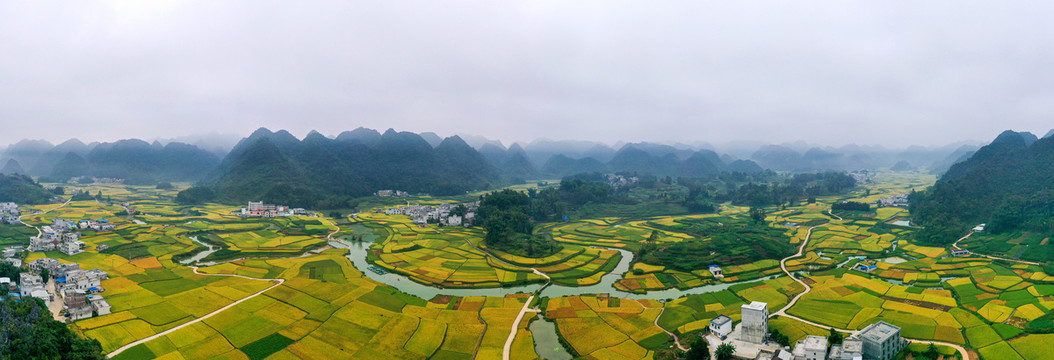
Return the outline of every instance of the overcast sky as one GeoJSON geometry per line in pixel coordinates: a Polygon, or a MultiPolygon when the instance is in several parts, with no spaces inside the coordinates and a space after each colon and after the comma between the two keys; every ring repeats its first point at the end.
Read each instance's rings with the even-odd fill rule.
{"type": "Polygon", "coordinates": [[[1054,27],[1050,20],[1054,5],[1042,2],[886,1],[687,1],[683,2],[491,1],[126,1],[0,1],[0,145],[31,137],[58,142],[74,136],[86,141],[165,137],[214,132],[246,135],[256,128],[286,129],[301,137],[314,128],[329,136],[358,127],[482,135],[509,143],[539,138],[614,141],[725,142],[738,139],[780,143],[801,140],[824,144],[933,145],[969,139],[989,141],[1006,128],[1042,134],[1054,126],[1054,27]]]}

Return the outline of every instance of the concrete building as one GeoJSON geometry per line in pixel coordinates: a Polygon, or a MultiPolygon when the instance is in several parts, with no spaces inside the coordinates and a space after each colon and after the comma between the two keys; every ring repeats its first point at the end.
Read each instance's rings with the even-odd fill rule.
{"type": "Polygon", "coordinates": [[[907,341],[902,338],[900,334],[901,328],[883,321],[880,321],[861,330],[851,338],[861,340],[863,344],[862,348],[863,357],[867,359],[882,360],[889,360],[893,358],[903,350],[907,346],[907,341]]]}
{"type": "Polygon", "coordinates": [[[94,310],[97,316],[107,315],[111,313],[111,306],[102,296],[98,295],[87,295],[88,302],[94,310]]]}
{"type": "Polygon", "coordinates": [[[809,335],[803,340],[798,342],[795,346],[792,352],[794,360],[827,360],[827,338],[822,336],[809,335]]]}
{"type": "Polygon", "coordinates": [[[793,360],[794,358],[792,353],[788,351],[781,349],[777,349],[773,351],[763,350],[759,352],[759,353],[755,358],[755,360],[793,360]]]}
{"type": "Polygon", "coordinates": [[[740,338],[739,340],[750,343],[759,344],[763,343],[769,332],[768,320],[769,314],[767,307],[767,303],[754,301],[749,304],[745,304],[741,306],[742,321],[741,325],[740,338]]]}
{"type": "Polygon", "coordinates": [[[59,246],[59,250],[63,253],[70,256],[74,255],[81,252],[85,247],[85,243],[81,241],[66,241],[59,246]]]}
{"type": "Polygon", "coordinates": [[[87,296],[86,291],[69,289],[63,293],[63,304],[69,318],[75,321],[92,317],[92,306],[87,301],[87,296]]]}
{"type": "Polygon", "coordinates": [[[863,360],[863,341],[861,340],[849,338],[851,339],[845,339],[841,345],[837,346],[832,346],[828,359],[831,360],[863,360]]]}
{"type": "Polygon", "coordinates": [[[728,334],[732,332],[733,329],[732,324],[732,319],[724,315],[720,315],[710,321],[710,325],[709,328],[710,332],[718,336],[722,339],[728,336],[728,334]]]}
{"type": "Polygon", "coordinates": [[[708,267],[708,271],[712,273],[715,278],[723,278],[723,272],[721,268],[719,266],[715,265],[711,265],[708,267]]]}
{"type": "MultiPolygon", "coordinates": [[[[44,300],[45,303],[49,303],[52,301],[51,295],[47,290],[42,287],[38,287],[32,289],[29,293],[29,297],[35,297],[44,300]]],[[[24,299],[28,296],[23,296],[24,299]]]]}
{"type": "Polygon", "coordinates": [[[33,290],[38,289],[43,289],[43,282],[42,278],[38,275],[33,274],[29,273],[21,273],[19,280],[20,293],[22,297],[27,297],[31,295],[33,290]]]}

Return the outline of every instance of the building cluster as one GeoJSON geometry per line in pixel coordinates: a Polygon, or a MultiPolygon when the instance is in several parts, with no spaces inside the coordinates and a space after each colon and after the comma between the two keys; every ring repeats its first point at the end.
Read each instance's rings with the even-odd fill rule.
{"type": "Polygon", "coordinates": [[[855,171],[847,174],[852,177],[857,184],[865,184],[872,183],[871,175],[865,171],[855,171]]]}
{"type": "MultiPolygon", "coordinates": [[[[22,261],[20,256],[24,249],[20,246],[14,246],[3,249],[0,255],[0,263],[9,263],[13,266],[17,268],[22,266],[22,261]]],[[[4,292],[0,291],[0,295],[4,292]]]]}
{"type": "Polygon", "coordinates": [[[874,205],[884,207],[907,207],[909,204],[908,198],[909,194],[903,193],[881,198],[874,205]]]}
{"type": "Polygon", "coordinates": [[[619,188],[629,186],[634,184],[639,181],[639,177],[630,177],[614,174],[607,174],[606,178],[610,186],[614,188],[619,188]]]}
{"type": "Polygon", "coordinates": [[[0,203],[0,224],[16,224],[20,223],[20,219],[21,213],[19,209],[17,204],[9,202],[7,203],[0,203]]]}
{"type": "Polygon", "coordinates": [[[282,205],[266,204],[261,201],[259,202],[248,202],[247,207],[242,208],[233,212],[242,217],[254,217],[273,218],[282,216],[305,215],[314,215],[302,208],[292,208],[288,206],[282,205]]]}
{"type": "Polygon", "coordinates": [[[101,269],[81,270],[79,263],[60,263],[57,259],[47,258],[40,258],[28,264],[29,271],[19,274],[17,285],[9,278],[0,278],[0,293],[7,294],[7,297],[19,299],[33,297],[38,298],[48,303],[55,301],[61,301],[67,317],[73,320],[78,320],[111,313],[111,305],[99,294],[105,290],[101,287],[101,281],[108,278],[108,274],[101,269]],[[40,275],[43,270],[48,271],[50,277],[55,280],[54,294],[48,290],[44,278],[40,275]],[[59,299],[55,299],[55,295],[60,295],[59,299]]]}
{"type": "Polygon", "coordinates": [[[73,177],[69,179],[69,183],[78,183],[82,184],[89,183],[112,184],[123,184],[126,179],[120,178],[101,178],[86,176],[80,176],[78,177],[73,177]]]}
{"type": "Polygon", "coordinates": [[[41,236],[30,238],[29,251],[35,252],[52,251],[58,250],[67,255],[74,255],[84,250],[86,246],[85,243],[79,240],[80,236],[78,230],[87,229],[91,229],[97,231],[112,231],[115,227],[104,219],[96,220],[87,220],[76,222],[61,218],[55,218],[50,226],[41,226],[41,236]]]}
{"type": "Polygon", "coordinates": [[[399,190],[380,190],[376,192],[376,196],[383,197],[407,197],[409,196],[408,192],[399,190]]]}
{"type": "Polygon", "coordinates": [[[880,321],[861,330],[847,338],[839,345],[831,346],[828,352],[828,338],[821,336],[815,336],[811,335],[796,344],[793,351],[793,360],[889,360],[894,358],[906,347],[907,341],[900,334],[901,328],[883,321],[880,321]]]}
{"type": "Polygon", "coordinates": [[[721,315],[710,321],[708,331],[723,342],[731,335],[735,335],[731,341],[747,342],[747,347],[759,346],[754,360],[889,360],[894,358],[907,346],[907,341],[901,337],[899,327],[880,321],[867,327],[848,337],[839,345],[829,346],[827,337],[819,336],[807,336],[804,340],[797,342],[793,348],[766,347],[769,330],[767,303],[755,301],[741,306],[741,316],[742,322],[737,328],[729,316],[721,315]]]}
{"type": "Polygon", "coordinates": [[[460,204],[465,207],[464,216],[453,214],[454,210],[458,205],[453,203],[445,203],[435,206],[421,205],[400,206],[377,211],[390,215],[405,215],[411,217],[414,223],[420,225],[424,225],[430,223],[437,223],[447,226],[470,226],[475,219],[475,214],[479,206],[479,202],[460,204]]]}

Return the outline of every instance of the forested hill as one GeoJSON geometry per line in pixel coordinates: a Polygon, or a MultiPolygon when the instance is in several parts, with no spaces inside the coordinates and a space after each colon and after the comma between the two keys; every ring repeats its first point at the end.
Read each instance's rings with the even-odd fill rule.
{"type": "Polygon", "coordinates": [[[561,177],[584,172],[633,172],[656,176],[686,177],[692,178],[713,176],[725,172],[761,173],[765,170],[755,162],[748,160],[735,160],[726,164],[715,152],[708,150],[690,151],[678,153],[670,146],[663,147],[652,144],[628,144],[619,150],[606,164],[592,158],[574,159],[559,154],[550,158],[540,171],[547,176],[561,177]]]}
{"type": "Polygon", "coordinates": [[[340,207],[350,199],[386,189],[441,195],[463,194],[467,191],[495,187],[500,181],[497,169],[486,161],[481,154],[456,136],[444,139],[434,147],[418,134],[389,130],[382,134],[365,129],[342,133],[335,140],[313,132],[302,140],[298,140],[286,131],[273,132],[262,128],[240,142],[204,182],[220,199],[232,201],[259,200],[299,206],[324,208],[340,207]]]}
{"type": "Polygon", "coordinates": [[[949,243],[962,236],[967,229],[981,223],[987,223],[987,231],[997,233],[1014,230],[1024,230],[1048,233],[1054,233],[1054,148],[1054,138],[1049,137],[1037,140],[1034,134],[1005,131],[990,144],[981,148],[968,159],[951,167],[932,188],[912,195],[911,210],[916,222],[926,228],[918,234],[922,240],[934,243],[949,243]]]}
{"type": "Polygon", "coordinates": [[[43,204],[48,202],[55,194],[45,189],[26,175],[16,174],[4,175],[0,173],[0,202],[14,202],[20,204],[43,204]]]}
{"type": "Polygon", "coordinates": [[[151,144],[136,138],[108,143],[98,144],[89,152],[82,155],[74,151],[66,152],[53,168],[46,180],[61,181],[74,177],[89,176],[100,178],[116,178],[125,179],[125,183],[151,185],[164,181],[196,181],[219,164],[219,159],[212,153],[191,145],[175,142],[164,145],[155,142],[151,144]]]}

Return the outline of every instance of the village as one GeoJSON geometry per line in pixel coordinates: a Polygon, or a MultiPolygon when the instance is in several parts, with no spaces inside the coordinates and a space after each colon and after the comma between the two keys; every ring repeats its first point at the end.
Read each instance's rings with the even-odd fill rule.
{"type": "Polygon", "coordinates": [[[471,203],[461,204],[447,203],[443,203],[436,206],[422,205],[411,205],[388,208],[382,210],[378,208],[377,212],[389,215],[402,215],[409,216],[415,224],[425,226],[428,224],[438,224],[444,226],[463,226],[468,227],[473,224],[480,202],[476,201],[471,203]]]}
{"type": "MultiPolygon", "coordinates": [[[[28,263],[28,271],[20,273],[16,284],[12,278],[0,277],[0,288],[5,296],[19,301],[23,298],[33,297],[41,299],[47,304],[57,319],[61,317],[73,321],[110,314],[110,304],[99,294],[106,290],[101,287],[101,281],[108,278],[108,273],[100,269],[82,270],[79,263],[62,263],[52,258],[41,258],[28,263]]],[[[4,248],[4,260],[17,260],[23,250],[19,247],[4,248]]]]}
{"type": "Polygon", "coordinates": [[[242,217],[258,217],[269,218],[299,215],[314,216],[314,213],[301,208],[291,208],[288,206],[282,205],[266,204],[261,201],[259,202],[248,202],[247,207],[232,211],[232,213],[242,217]]]}
{"type": "Polygon", "coordinates": [[[721,315],[711,320],[706,332],[701,334],[716,352],[717,344],[730,343],[735,347],[737,357],[758,360],[858,360],[862,359],[891,360],[909,344],[901,335],[901,328],[883,321],[879,321],[856,332],[842,340],[840,344],[829,344],[828,338],[823,336],[809,335],[792,347],[782,347],[766,339],[770,333],[768,303],[755,301],[741,306],[741,322],[735,325],[729,316],[721,315]]]}

